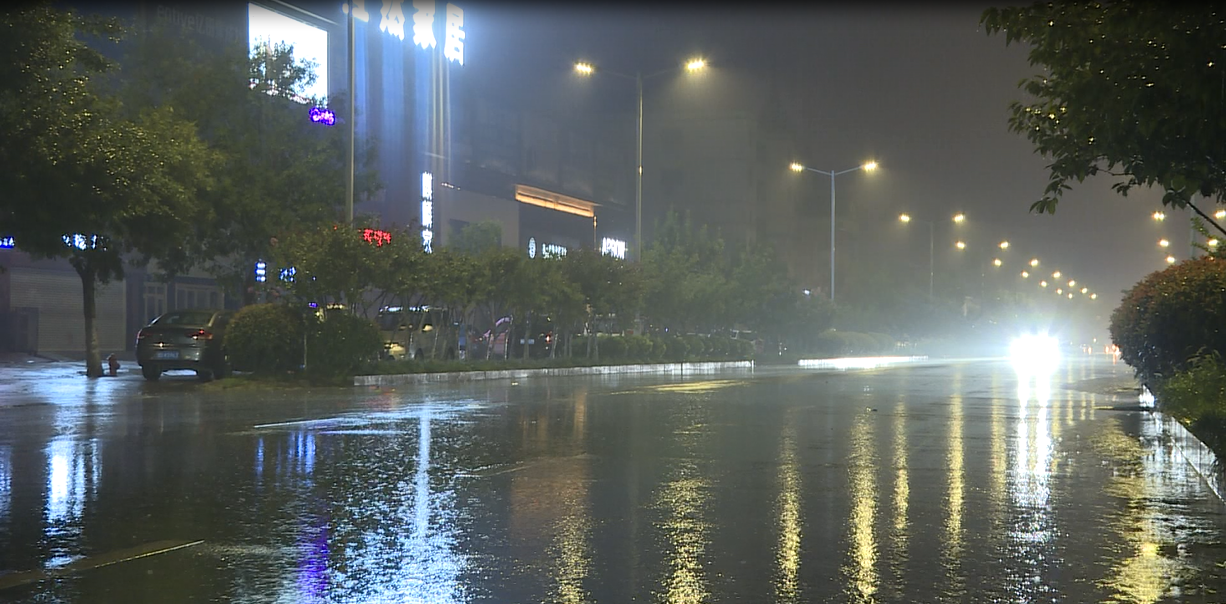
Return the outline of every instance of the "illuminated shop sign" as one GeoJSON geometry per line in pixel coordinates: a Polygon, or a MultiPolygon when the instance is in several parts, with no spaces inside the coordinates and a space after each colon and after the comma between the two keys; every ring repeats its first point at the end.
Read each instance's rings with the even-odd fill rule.
{"type": "Polygon", "coordinates": [[[608,255],[620,259],[625,259],[627,246],[626,242],[621,240],[606,237],[602,239],[601,246],[601,251],[603,255],[608,255]]]}
{"type": "Polygon", "coordinates": [[[267,264],[261,260],[256,262],[254,273],[256,282],[265,282],[267,275],[267,264]]]}
{"type": "Polygon", "coordinates": [[[11,249],[15,248],[15,242],[14,238],[10,236],[11,237],[0,237],[0,249],[11,249]]]}
{"type": "Polygon", "coordinates": [[[433,215],[433,181],[431,172],[422,172],[421,206],[422,240],[424,249],[427,253],[432,252],[433,227],[434,224],[433,215]]]}
{"type": "Polygon", "coordinates": [[[250,2],[248,6],[248,40],[250,52],[266,52],[269,47],[281,43],[292,46],[294,59],[313,63],[314,81],[293,95],[299,102],[307,102],[310,98],[319,99],[326,98],[328,93],[328,35],[325,30],[268,8],[250,2]]]}
{"type": "MultiPolygon", "coordinates": [[[[429,49],[437,46],[435,24],[437,13],[437,5],[435,0],[412,0],[410,7],[412,14],[411,21],[412,43],[423,49],[429,49]]],[[[463,65],[464,61],[463,43],[466,36],[464,29],[464,10],[448,2],[443,13],[443,55],[449,60],[463,65]]],[[[379,30],[404,41],[406,20],[404,9],[405,0],[381,0],[381,7],[379,13],[379,30]]],[[[365,9],[365,0],[353,0],[353,18],[368,23],[371,14],[365,9]]],[[[342,11],[347,15],[351,5],[347,3],[342,5],[342,11]]]]}
{"type": "Polygon", "coordinates": [[[371,243],[378,247],[390,242],[391,238],[390,232],[368,228],[363,230],[363,238],[366,242],[371,243]]]}
{"type": "MultiPolygon", "coordinates": [[[[568,250],[567,247],[558,244],[548,243],[541,243],[539,246],[540,253],[543,258],[547,258],[562,257],[566,255],[568,250]]],[[[533,258],[537,257],[538,245],[534,237],[530,237],[528,241],[528,252],[529,258],[533,258]]]]}
{"type": "Polygon", "coordinates": [[[315,107],[310,110],[309,115],[311,121],[315,123],[319,123],[327,126],[331,126],[335,124],[336,118],[335,113],[328,109],[320,107],[315,107]]]}

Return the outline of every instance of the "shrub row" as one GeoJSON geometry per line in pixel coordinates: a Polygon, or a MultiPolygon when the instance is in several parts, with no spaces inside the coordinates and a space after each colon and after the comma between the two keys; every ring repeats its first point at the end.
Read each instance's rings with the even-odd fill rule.
{"type": "MultiPolygon", "coordinates": [[[[754,350],[752,342],[720,336],[674,336],[670,335],[654,336],[624,336],[600,335],[598,342],[598,358],[602,360],[618,361],[673,362],[704,360],[745,360],[752,357],[754,350]]],[[[572,346],[576,354],[586,353],[587,341],[585,337],[576,337],[572,346]]]]}
{"type": "Polygon", "coordinates": [[[831,355],[856,355],[879,354],[893,352],[897,346],[897,340],[892,335],[881,333],[867,333],[846,331],[828,330],[817,337],[816,347],[818,352],[831,355]]]}
{"type": "Polygon", "coordinates": [[[274,374],[301,370],[304,359],[304,332],[306,349],[306,369],[312,376],[329,377],[352,375],[364,364],[377,358],[382,348],[382,339],[378,328],[372,321],[342,312],[330,312],[322,316],[313,312],[301,312],[288,306],[275,304],[258,304],[245,307],[236,313],[227,328],[222,345],[234,369],[261,374],[274,374]]]}

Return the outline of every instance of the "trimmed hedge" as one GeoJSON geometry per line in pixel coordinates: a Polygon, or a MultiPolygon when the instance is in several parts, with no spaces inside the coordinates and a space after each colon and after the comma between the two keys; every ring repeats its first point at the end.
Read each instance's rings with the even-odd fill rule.
{"type": "Polygon", "coordinates": [[[258,373],[275,373],[298,370],[303,360],[303,338],[304,324],[303,317],[287,306],[269,303],[246,306],[238,311],[227,326],[223,341],[223,347],[233,369],[258,373]]]}
{"type": "Polygon", "coordinates": [[[383,346],[383,340],[379,328],[373,321],[343,312],[329,312],[323,320],[314,322],[308,338],[307,353],[307,371],[312,374],[327,376],[341,376],[352,375],[367,362],[377,360],[383,346]]]}
{"type": "Polygon", "coordinates": [[[1122,359],[1134,369],[1138,378],[1156,392],[1165,379],[1188,367],[1191,359],[1204,354],[1226,353],[1226,261],[1204,257],[1182,262],[1147,276],[1126,293],[1120,305],[1112,313],[1109,329],[1113,342],[1119,347],[1122,359]]]}

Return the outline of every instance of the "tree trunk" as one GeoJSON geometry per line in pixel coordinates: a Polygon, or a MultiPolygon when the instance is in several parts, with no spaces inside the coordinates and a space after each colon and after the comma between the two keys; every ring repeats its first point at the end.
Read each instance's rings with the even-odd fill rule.
{"type": "Polygon", "coordinates": [[[97,333],[96,318],[96,272],[91,266],[76,267],[82,282],[86,353],[86,375],[90,378],[97,378],[103,376],[101,352],[97,333]]]}

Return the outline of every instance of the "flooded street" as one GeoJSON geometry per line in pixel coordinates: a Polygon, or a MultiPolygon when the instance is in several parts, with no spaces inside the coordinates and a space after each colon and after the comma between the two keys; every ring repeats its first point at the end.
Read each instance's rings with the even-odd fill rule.
{"type": "Polygon", "coordinates": [[[1132,375],[1126,365],[1082,357],[1061,364],[1049,384],[1019,388],[1018,376],[1006,361],[935,363],[866,371],[756,370],[693,378],[645,377],[556,378],[369,390],[223,390],[172,377],[151,385],[131,376],[86,382],[59,368],[5,368],[0,413],[0,602],[458,602],[1216,602],[1226,598],[1226,509],[1147,412],[1134,410],[1137,396],[1111,393],[1100,385],[1132,375]]]}

